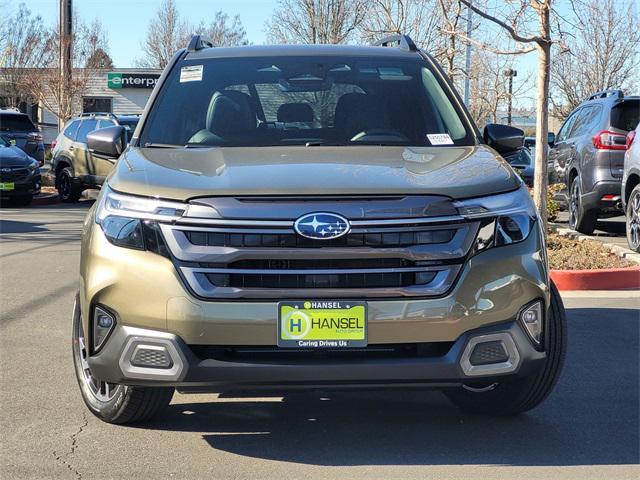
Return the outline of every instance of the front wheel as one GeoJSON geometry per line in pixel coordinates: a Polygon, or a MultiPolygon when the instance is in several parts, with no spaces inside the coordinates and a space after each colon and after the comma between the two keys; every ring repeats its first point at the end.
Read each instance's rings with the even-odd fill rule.
{"type": "Polygon", "coordinates": [[[546,349],[547,357],[544,365],[539,372],[523,379],[496,384],[491,388],[474,391],[462,388],[445,392],[451,401],[463,410],[475,413],[489,415],[515,415],[532,409],[539,405],[550,393],[557,382],[563,366],[566,348],[566,319],[563,303],[558,291],[552,282],[551,287],[551,303],[546,327],[548,331],[546,349]]]}
{"type": "Polygon", "coordinates": [[[108,423],[119,424],[141,423],[149,420],[158,414],[168,406],[174,393],[174,387],[148,387],[128,386],[101,381],[93,376],[87,361],[89,353],[87,339],[84,335],[80,312],[79,299],[76,295],[73,316],[73,334],[72,351],[76,376],[84,403],[95,416],[108,423]]]}
{"type": "Polygon", "coordinates": [[[636,252],[640,252],[640,185],[637,185],[632,191],[626,206],[626,231],[628,244],[631,250],[636,252]]]}
{"type": "Polygon", "coordinates": [[[56,178],[56,184],[59,197],[62,202],[69,203],[77,202],[80,198],[82,190],[76,183],[71,168],[66,167],[59,172],[56,178]]]}

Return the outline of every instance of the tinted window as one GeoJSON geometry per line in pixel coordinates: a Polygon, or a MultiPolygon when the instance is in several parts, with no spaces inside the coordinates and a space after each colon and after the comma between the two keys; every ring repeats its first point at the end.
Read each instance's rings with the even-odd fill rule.
{"type": "Polygon", "coordinates": [[[73,140],[74,140],[80,125],[80,120],[74,120],[67,125],[63,132],[64,135],[69,138],[73,140]]]}
{"type": "Polygon", "coordinates": [[[505,157],[508,163],[512,165],[523,166],[529,166],[531,163],[531,154],[527,148],[522,148],[516,153],[512,155],[505,157]]]}
{"type": "Polygon", "coordinates": [[[77,136],[76,141],[82,143],[86,143],[86,137],[89,132],[96,130],[97,126],[97,121],[94,119],[86,119],[82,121],[82,122],[79,128],[77,136]]]}
{"type": "Polygon", "coordinates": [[[614,128],[629,131],[634,130],[640,122],[640,100],[634,100],[626,100],[613,107],[611,111],[611,126],[614,128]]]}
{"type": "Polygon", "coordinates": [[[7,131],[30,132],[37,131],[37,129],[27,115],[21,114],[8,113],[0,114],[0,131],[7,131]]]}
{"type": "Polygon", "coordinates": [[[9,147],[10,145],[10,144],[6,139],[5,141],[4,137],[0,136],[0,147],[9,147]]]}
{"type": "Polygon", "coordinates": [[[569,117],[562,126],[557,136],[556,142],[560,142],[566,140],[571,129],[576,119],[578,114],[581,111],[577,111],[572,114],[569,117]]]}
{"type": "Polygon", "coordinates": [[[594,119],[598,119],[599,115],[598,114],[600,110],[599,107],[593,106],[589,106],[581,109],[578,113],[577,118],[571,130],[570,137],[575,137],[590,133],[590,126],[594,123],[594,119]]]}
{"type": "Polygon", "coordinates": [[[106,119],[102,119],[98,121],[98,126],[95,128],[98,129],[114,126],[116,125],[114,121],[106,119]]]}
{"type": "Polygon", "coordinates": [[[213,59],[183,62],[173,69],[152,108],[140,138],[141,145],[156,143],[177,145],[194,144],[232,146],[302,145],[309,143],[321,145],[431,145],[428,135],[447,133],[454,143],[461,145],[473,144],[473,137],[462,122],[459,113],[426,63],[421,61],[328,57],[275,57],[269,58],[213,59]]]}
{"type": "Polygon", "coordinates": [[[83,113],[100,112],[112,112],[112,98],[87,97],[83,97],[82,101],[83,103],[83,113]]]}

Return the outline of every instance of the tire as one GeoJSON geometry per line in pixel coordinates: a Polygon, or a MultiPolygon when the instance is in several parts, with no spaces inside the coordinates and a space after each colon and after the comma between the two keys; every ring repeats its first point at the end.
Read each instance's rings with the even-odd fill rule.
{"type": "Polygon", "coordinates": [[[449,399],[462,410],[474,413],[488,415],[515,415],[525,412],[534,408],[544,401],[553,389],[560,375],[564,362],[566,347],[566,318],[562,300],[553,282],[551,288],[551,304],[549,310],[546,335],[545,340],[547,357],[544,365],[539,372],[525,378],[497,384],[493,389],[486,391],[471,391],[463,388],[445,391],[449,399]]]}
{"type": "Polygon", "coordinates": [[[581,198],[582,193],[581,191],[579,177],[577,176],[572,180],[569,192],[569,212],[570,216],[569,221],[569,225],[571,229],[587,235],[591,235],[595,229],[598,217],[598,210],[585,210],[581,198]]]}
{"type": "Polygon", "coordinates": [[[626,232],[628,244],[631,250],[636,252],[640,252],[640,185],[636,185],[632,191],[626,206],[626,232]]]}
{"type": "Polygon", "coordinates": [[[67,203],[73,203],[78,201],[83,190],[76,184],[71,167],[65,167],[56,175],[56,187],[61,201],[67,203]]]}
{"type": "Polygon", "coordinates": [[[98,380],[93,377],[85,360],[87,353],[82,326],[78,296],[76,295],[73,316],[73,335],[72,348],[74,364],[74,369],[84,403],[95,416],[108,423],[117,424],[126,424],[147,422],[160,413],[169,405],[174,392],[174,387],[145,387],[110,384],[98,380]]]}

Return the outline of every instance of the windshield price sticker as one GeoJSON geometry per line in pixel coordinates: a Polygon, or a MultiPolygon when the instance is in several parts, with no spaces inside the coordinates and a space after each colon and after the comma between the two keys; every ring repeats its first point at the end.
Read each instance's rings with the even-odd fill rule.
{"type": "Polygon", "coordinates": [[[431,144],[432,145],[453,145],[454,143],[449,134],[445,133],[443,134],[427,134],[427,137],[431,144]]]}
{"type": "Polygon", "coordinates": [[[180,75],[180,83],[196,81],[201,81],[203,74],[203,65],[195,65],[193,66],[186,66],[181,68],[180,75]]]}

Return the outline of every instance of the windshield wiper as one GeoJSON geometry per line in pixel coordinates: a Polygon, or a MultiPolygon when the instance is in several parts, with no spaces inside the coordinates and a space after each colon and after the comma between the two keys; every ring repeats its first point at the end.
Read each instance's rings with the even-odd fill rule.
{"type": "Polygon", "coordinates": [[[170,148],[168,149],[184,148],[184,145],[169,144],[157,143],[152,143],[148,142],[144,144],[145,149],[146,148],[170,148]]]}

